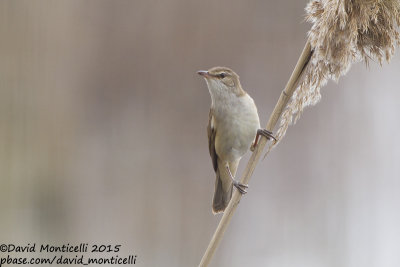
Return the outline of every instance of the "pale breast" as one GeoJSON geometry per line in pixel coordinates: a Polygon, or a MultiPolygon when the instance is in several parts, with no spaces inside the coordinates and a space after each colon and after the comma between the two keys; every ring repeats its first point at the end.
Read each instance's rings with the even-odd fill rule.
{"type": "Polygon", "coordinates": [[[248,151],[251,144],[254,140],[256,133],[260,126],[257,110],[250,96],[247,95],[240,99],[226,111],[221,110],[220,115],[217,120],[218,122],[216,132],[215,148],[218,155],[222,160],[232,161],[240,158],[248,151]]]}

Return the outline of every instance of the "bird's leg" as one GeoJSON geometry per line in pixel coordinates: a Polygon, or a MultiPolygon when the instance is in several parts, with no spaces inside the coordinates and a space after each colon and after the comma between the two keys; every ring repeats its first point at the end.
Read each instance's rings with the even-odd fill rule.
{"type": "Polygon", "coordinates": [[[231,172],[228,164],[227,163],[226,168],[232,180],[233,184],[236,188],[242,195],[247,193],[246,188],[247,190],[248,186],[247,184],[243,184],[235,180],[231,172]]]}
{"type": "Polygon", "coordinates": [[[264,136],[265,137],[269,140],[273,139],[274,140],[276,141],[276,139],[273,135],[273,133],[265,129],[258,129],[257,132],[255,140],[253,144],[251,145],[250,150],[253,152],[258,143],[260,135],[264,136]]]}

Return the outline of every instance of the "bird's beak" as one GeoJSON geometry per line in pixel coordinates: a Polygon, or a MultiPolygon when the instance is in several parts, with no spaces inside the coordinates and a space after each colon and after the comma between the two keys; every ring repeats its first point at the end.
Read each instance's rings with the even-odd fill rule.
{"type": "Polygon", "coordinates": [[[201,70],[196,73],[202,76],[205,77],[205,78],[210,76],[208,72],[208,71],[201,70]]]}

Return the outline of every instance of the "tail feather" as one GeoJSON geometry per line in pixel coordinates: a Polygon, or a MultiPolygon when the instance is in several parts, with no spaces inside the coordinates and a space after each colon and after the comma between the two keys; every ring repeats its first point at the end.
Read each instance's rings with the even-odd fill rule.
{"type": "Polygon", "coordinates": [[[227,207],[232,196],[232,192],[233,188],[232,184],[226,188],[224,188],[218,170],[217,172],[215,186],[215,190],[213,200],[213,206],[212,204],[213,213],[216,214],[224,211],[226,207],[227,207]]]}

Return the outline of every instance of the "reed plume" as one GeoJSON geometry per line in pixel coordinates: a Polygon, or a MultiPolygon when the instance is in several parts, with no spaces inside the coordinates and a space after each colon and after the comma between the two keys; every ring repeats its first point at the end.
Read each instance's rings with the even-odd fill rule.
{"type": "Polygon", "coordinates": [[[316,104],[321,99],[320,88],[326,84],[329,79],[336,81],[348,71],[353,63],[364,61],[367,65],[370,60],[377,60],[381,65],[384,60],[389,61],[394,54],[395,48],[400,42],[398,28],[400,24],[400,0],[318,0],[309,2],[306,8],[306,19],[313,24],[308,34],[312,51],[312,55],[304,71],[301,79],[288,105],[282,115],[277,135],[278,142],[284,136],[294,117],[294,123],[298,120],[303,110],[307,106],[316,104]]]}

